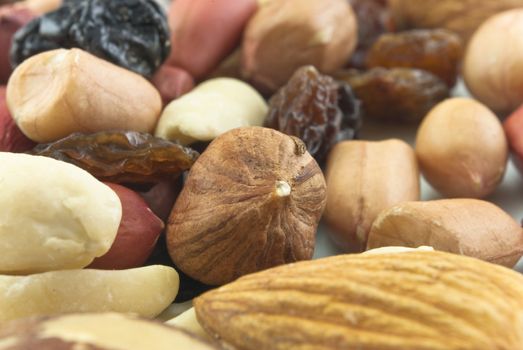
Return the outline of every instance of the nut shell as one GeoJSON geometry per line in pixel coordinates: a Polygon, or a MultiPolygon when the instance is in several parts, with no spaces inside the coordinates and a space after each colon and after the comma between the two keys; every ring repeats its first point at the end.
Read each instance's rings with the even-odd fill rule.
{"type": "Polygon", "coordinates": [[[298,139],[268,128],[250,127],[235,129],[215,139],[192,167],[183,189],[172,210],[167,229],[167,239],[170,256],[179,268],[193,278],[205,283],[215,285],[227,283],[242,275],[282,264],[312,258],[316,229],[325,205],[326,186],[321,170],[314,159],[306,152],[304,144],[298,139]]]}

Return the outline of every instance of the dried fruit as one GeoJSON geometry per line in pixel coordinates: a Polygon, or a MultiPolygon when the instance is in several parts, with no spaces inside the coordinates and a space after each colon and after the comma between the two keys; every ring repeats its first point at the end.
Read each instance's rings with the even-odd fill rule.
{"type": "Polygon", "coordinates": [[[394,68],[390,69],[380,68],[374,68],[368,71],[360,72],[351,70],[338,72],[335,77],[348,83],[352,88],[357,98],[361,100],[364,117],[388,121],[394,121],[415,122],[421,120],[432,107],[449,96],[449,90],[445,83],[432,74],[423,70],[406,68],[394,68]]]}
{"type": "Polygon", "coordinates": [[[459,65],[462,55],[463,48],[461,40],[459,36],[452,32],[444,29],[424,30],[419,29],[397,33],[384,34],[374,43],[367,54],[366,65],[368,68],[381,67],[389,68],[400,67],[423,69],[432,73],[442,79],[450,87],[454,86],[457,78],[459,65]]]}
{"type": "Polygon", "coordinates": [[[350,66],[356,68],[361,69],[365,69],[365,58],[368,50],[381,34],[394,30],[394,25],[389,7],[388,0],[348,0],[356,16],[358,25],[358,41],[356,49],[350,60],[350,66]]]}
{"type": "Polygon", "coordinates": [[[198,156],[198,153],[190,148],[169,141],[154,137],[149,134],[130,131],[108,131],[89,134],[76,133],[53,143],[37,145],[31,154],[46,156],[71,163],[84,169],[98,178],[112,182],[150,183],[165,179],[174,179],[190,168],[198,156]]]}
{"type": "Polygon", "coordinates": [[[265,125],[289,135],[296,136],[304,141],[309,152],[319,161],[323,161],[332,147],[339,141],[355,138],[361,126],[360,102],[354,97],[351,87],[344,83],[334,81],[331,77],[321,74],[312,66],[304,66],[296,71],[287,84],[283,87],[269,100],[269,111],[265,125]]]}
{"type": "Polygon", "coordinates": [[[83,1],[65,1],[59,9],[39,17],[32,21],[15,34],[11,51],[11,62],[14,67],[33,55],[46,51],[61,48],[71,48],[76,47],[142,75],[150,77],[155,71],[166,59],[170,52],[169,30],[165,14],[158,3],[153,0],[123,0],[115,1],[93,0],[83,1]]]}
{"type": "Polygon", "coordinates": [[[375,350],[380,349],[425,350],[511,350],[523,348],[523,337],[521,333],[521,315],[523,311],[523,277],[515,271],[471,258],[440,252],[407,252],[403,253],[369,255],[344,255],[283,266],[243,277],[232,283],[204,294],[194,300],[197,319],[206,331],[227,347],[240,350],[335,349],[375,350]]]}
{"type": "Polygon", "coordinates": [[[208,284],[215,285],[227,283],[242,275],[282,264],[312,258],[316,229],[325,205],[325,183],[321,170],[300,140],[271,129],[256,127],[234,129],[216,138],[195,163],[175,204],[168,223],[167,232],[167,241],[170,256],[179,268],[193,278],[208,284]]]}
{"type": "Polygon", "coordinates": [[[523,231],[520,225],[504,211],[490,202],[472,199],[448,199],[431,201],[401,203],[381,212],[372,225],[368,238],[368,249],[395,245],[409,247],[417,247],[421,245],[427,245],[439,250],[473,257],[512,268],[523,255],[523,231]]]}

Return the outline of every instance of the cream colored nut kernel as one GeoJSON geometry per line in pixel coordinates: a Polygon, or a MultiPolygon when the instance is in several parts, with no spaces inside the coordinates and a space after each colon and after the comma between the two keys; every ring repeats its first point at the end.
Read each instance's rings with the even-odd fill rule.
{"type": "Polygon", "coordinates": [[[490,202],[473,199],[447,199],[424,202],[405,202],[383,211],[374,222],[370,231],[368,243],[369,249],[387,246],[394,246],[417,247],[421,245],[431,245],[434,249],[473,257],[512,268],[523,254],[523,231],[519,224],[506,213],[490,202]]]}
{"type": "Polygon", "coordinates": [[[416,153],[422,173],[427,180],[434,188],[447,197],[461,197],[482,198],[493,192],[502,179],[506,168],[508,156],[508,143],[500,121],[490,110],[480,103],[470,98],[451,98],[440,103],[433,108],[424,119],[418,130],[416,138],[416,153]]]}
{"type": "Polygon", "coordinates": [[[111,311],[125,313],[132,313],[149,318],[157,316],[173,301],[177,294],[179,285],[179,278],[177,273],[173,268],[159,265],[124,270],[94,270],[90,269],[55,271],[25,276],[10,276],[0,275],[0,323],[11,320],[33,316],[46,316],[66,313],[83,312],[102,312],[111,311]]]}
{"type": "Polygon", "coordinates": [[[203,338],[210,338],[210,337],[201,326],[197,319],[194,307],[190,308],[181,314],[166,322],[167,324],[178,327],[203,338]]]}
{"type": "Polygon", "coordinates": [[[119,129],[147,132],[153,131],[161,111],[162,103],[159,93],[148,81],[139,75],[101,59],[79,49],[58,49],[36,55],[26,60],[15,69],[7,85],[7,101],[9,109],[15,121],[22,131],[31,139],[38,142],[50,142],[64,137],[74,132],[92,132],[119,129]]]}
{"type": "Polygon", "coordinates": [[[153,321],[138,318],[133,316],[114,313],[91,313],[89,314],[71,314],[48,317],[26,319],[10,323],[0,330],[0,350],[12,350],[35,349],[48,350],[52,349],[71,350],[91,349],[104,350],[211,350],[215,347],[182,330],[153,321]]]}
{"type": "Polygon", "coordinates": [[[396,139],[392,139],[380,142],[360,141],[346,141],[337,144],[329,154],[326,170],[327,194],[327,201],[324,218],[331,230],[329,232],[334,241],[345,250],[354,251],[363,251],[366,245],[368,233],[373,221],[382,210],[400,202],[419,199],[419,173],[414,152],[410,146],[404,142],[396,139]]]}
{"type": "Polygon", "coordinates": [[[361,254],[381,254],[398,253],[402,253],[414,251],[434,251],[434,248],[433,248],[429,246],[420,246],[416,248],[405,247],[401,246],[385,246],[387,247],[383,247],[371,249],[364,252],[361,254]]]}
{"type": "Polygon", "coordinates": [[[112,245],[119,227],[122,213],[121,203],[115,192],[85,171],[73,165],[46,157],[0,152],[0,273],[21,274],[63,269],[80,268],[87,266],[93,259],[106,253],[112,245]]]}
{"type": "Polygon", "coordinates": [[[198,141],[210,141],[229,130],[239,127],[250,126],[262,126],[268,110],[267,105],[259,93],[247,84],[239,80],[230,78],[215,78],[207,81],[199,85],[189,93],[173,101],[164,109],[155,132],[155,136],[171,140],[177,140],[184,144],[188,144],[198,141]]]}

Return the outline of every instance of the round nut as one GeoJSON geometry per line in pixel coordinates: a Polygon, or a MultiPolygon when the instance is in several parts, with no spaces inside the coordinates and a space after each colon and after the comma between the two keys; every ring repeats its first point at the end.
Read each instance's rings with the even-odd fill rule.
{"type": "Polygon", "coordinates": [[[312,258],[314,247],[316,229],[325,205],[325,182],[320,168],[300,140],[271,129],[256,127],[236,128],[215,139],[195,162],[171,213],[167,229],[167,241],[170,256],[178,267],[191,277],[206,284],[217,285],[229,282],[243,275],[277,265],[312,258]]]}
{"type": "Polygon", "coordinates": [[[14,153],[0,152],[0,183],[2,191],[0,198],[0,248],[0,273],[20,274],[85,267],[95,258],[106,253],[112,245],[118,230],[122,213],[121,203],[115,192],[85,171],[71,164],[45,157],[14,153]]]}
{"type": "Polygon", "coordinates": [[[487,108],[475,100],[466,98],[454,98],[443,101],[433,108],[424,119],[418,130],[416,140],[416,153],[423,175],[433,187],[447,197],[464,197],[481,198],[493,192],[502,179],[506,168],[508,156],[508,147],[506,138],[501,124],[497,117],[487,108]]]}
{"type": "Polygon", "coordinates": [[[434,249],[473,257],[512,268],[523,255],[523,231],[520,225],[505,212],[490,202],[473,199],[449,199],[423,202],[405,202],[383,211],[374,222],[370,231],[367,249],[390,246],[417,247],[421,245],[431,245],[434,249]]]}

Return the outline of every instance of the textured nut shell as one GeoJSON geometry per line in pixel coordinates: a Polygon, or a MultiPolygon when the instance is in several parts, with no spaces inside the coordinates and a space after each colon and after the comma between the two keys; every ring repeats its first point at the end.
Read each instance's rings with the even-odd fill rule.
{"type": "Polygon", "coordinates": [[[147,132],[153,131],[161,111],[162,103],[159,93],[147,80],[136,74],[78,49],[58,49],[36,55],[26,60],[15,69],[7,85],[7,100],[8,106],[18,126],[29,138],[40,143],[54,141],[75,132],[92,132],[119,129],[147,132]]]}
{"type": "Polygon", "coordinates": [[[215,139],[192,167],[183,189],[172,210],[167,229],[167,240],[170,256],[179,268],[193,278],[205,283],[214,285],[227,283],[243,275],[277,265],[312,258],[316,229],[325,205],[325,183],[321,170],[301,141],[271,129],[256,127],[235,129],[215,139]],[[275,193],[277,181],[285,181],[290,187],[289,196],[279,196],[275,193]]]}
{"type": "Polygon", "coordinates": [[[523,102],[523,9],[515,9],[504,12],[492,17],[482,24],[472,37],[467,48],[463,66],[463,74],[467,87],[475,97],[496,112],[504,114],[511,112],[520,106],[523,102]],[[485,55],[485,48],[488,48],[488,55],[485,55]]]}
{"type": "Polygon", "coordinates": [[[445,28],[453,31],[461,35],[465,42],[485,20],[496,13],[506,10],[523,6],[523,0],[422,0],[389,0],[390,5],[396,22],[400,28],[445,28]]]}
{"type": "Polygon", "coordinates": [[[412,252],[403,254],[344,255],[283,266],[244,277],[235,282],[204,294],[194,300],[197,317],[204,328],[222,342],[240,350],[289,349],[355,349],[364,350],[387,349],[418,350],[510,350],[523,348],[522,318],[523,306],[523,277],[514,271],[475,259],[441,252],[412,252]]]}
{"type": "Polygon", "coordinates": [[[328,2],[312,0],[280,0],[268,2],[262,6],[250,20],[245,31],[242,46],[242,67],[243,75],[253,81],[257,87],[268,92],[273,92],[286,83],[297,68],[306,65],[313,65],[324,73],[331,73],[345,65],[348,61],[357,43],[357,27],[356,18],[347,0],[329,0],[328,2]]]}
{"type": "Polygon", "coordinates": [[[327,202],[324,216],[326,223],[332,228],[329,232],[337,244],[346,250],[357,251],[362,251],[365,247],[369,230],[374,220],[382,210],[400,202],[419,199],[419,175],[416,158],[413,149],[403,141],[394,139],[379,142],[359,141],[347,141],[339,143],[334,147],[329,156],[326,173],[327,191],[327,202]]]}
{"type": "Polygon", "coordinates": [[[120,200],[112,190],[85,171],[75,166],[49,158],[31,155],[0,152],[0,229],[0,273],[30,273],[55,270],[86,267],[94,258],[106,253],[113,243],[120,223],[122,212],[120,200]]]}
{"type": "Polygon", "coordinates": [[[412,202],[402,203],[382,212],[373,224],[369,236],[368,249],[394,245],[410,247],[417,247],[421,245],[428,245],[437,250],[469,256],[512,268],[523,254],[523,231],[520,225],[505,212],[490,202],[472,199],[448,199],[424,202],[412,202]]]}
{"type": "Polygon", "coordinates": [[[178,291],[179,279],[177,272],[173,268],[159,265],[153,265],[145,267],[125,270],[94,270],[90,269],[55,271],[25,276],[10,276],[0,275],[0,322],[8,321],[31,316],[41,316],[80,312],[102,312],[111,311],[125,313],[134,313],[143,317],[152,318],[161,313],[174,299],[178,291]]]}
{"type": "Polygon", "coordinates": [[[24,349],[61,350],[89,349],[96,350],[183,350],[187,349],[196,350],[208,350],[216,348],[204,341],[182,330],[159,323],[126,315],[114,313],[97,313],[93,314],[73,314],[50,317],[32,318],[9,323],[0,329],[0,350],[20,350],[24,349]]]}
{"type": "Polygon", "coordinates": [[[170,103],[163,111],[155,131],[155,136],[171,140],[177,140],[183,144],[188,144],[197,141],[210,141],[222,134],[234,128],[249,126],[262,126],[268,110],[267,104],[259,93],[249,85],[239,80],[230,78],[214,78],[199,85],[189,93],[170,103]]]}
{"type": "Polygon", "coordinates": [[[508,156],[508,144],[501,124],[497,117],[487,108],[475,100],[466,98],[452,98],[442,102],[432,109],[423,121],[418,130],[416,140],[416,153],[423,175],[433,187],[447,197],[464,197],[481,198],[493,192],[502,179],[506,168],[508,156]]]}

